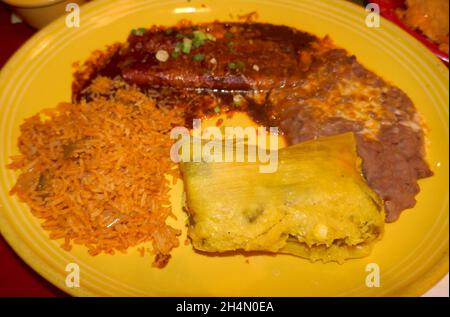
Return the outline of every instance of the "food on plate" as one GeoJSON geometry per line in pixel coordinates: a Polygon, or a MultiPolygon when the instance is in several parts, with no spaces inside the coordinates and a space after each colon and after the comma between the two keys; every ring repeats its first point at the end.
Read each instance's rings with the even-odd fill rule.
{"type": "Polygon", "coordinates": [[[401,9],[397,11],[398,16],[411,28],[420,30],[423,34],[436,43],[439,44],[439,48],[444,52],[449,53],[449,0],[406,0],[406,9],[401,9]]]}
{"type": "Polygon", "coordinates": [[[342,48],[336,47],[328,37],[320,39],[313,35],[287,27],[261,23],[220,23],[192,24],[185,22],[170,28],[157,27],[133,30],[125,44],[117,44],[102,52],[97,52],[76,72],[73,87],[73,99],[77,100],[90,99],[89,86],[91,81],[99,76],[118,77],[165,104],[184,110],[185,125],[189,125],[193,118],[209,117],[221,113],[245,112],[262,126],[279,126],[290,145],[323,136],[349,132],[355,132],[358,154],[363,158],[363,172],[368,184],[384,199],[387,222],[395,221],[403,210],[413,207],[416,202],[415,197],[420,190],[418,180],[433,175],[425,159],[423,122],[409,97],[400,89],[390,84],[360,64],[355,57],[342,48]],[[158,57],[161,50],[168,53],[167,59],[158,57]]]}
{"type": "Polygon", "coordinates": [[[238,90],[251,89],[267,89],[295,85],[299,80],[311,61],[311,57],[308,53],[317,43],[318,39],[310,34],[284,26],[256,23],[225,23],[216,22],[204,25],[192,25],[186,22],[183,27],[165,28],[155,26],[149,29],[138,29],[131,32],[126,45],[113,45],[104,56],[98,53],[95,60],[76,74],[78,78],[74,85],[74,92],[76,96],[89,82],[97,74],[109,76],[119,75],[128,82],[143,87],[156,87],[167,86],[192,89],[198,88],[238,90]],[[302,57],[297,54],[303,52],[302,57]]]}
{"type": "Polygon", "coordinates": [[[195,248],[202,251],[219,252],[238,250],[289,253],[314,260],[333,261],[341,262],[346,259],[367,256],[374,242],[382,235],[384,224],[383,202],[375,192],[369,188],[361,175],[360,160],[357,155],[355,139],[351,132],[304,142],[280,149],[278,153],[278,170],[274,173],[259,173],[258,162],[184,162],[180,164],[186,192],[186,204],[189,215],[189,226],[188,233],[195,248]]]}
{"type": "Polygon", "coordinates": [[[356,136],[358,153],[363,159],[363,173],[368,183],[384,200],[387,222],[395,221],[403,210],[414,207],[416,202],[415,197],[420,191],[418,180],[433,175],[425,159],[425,137],[422,119],[408,96],[398,88],[391,85],[359,64],[355,57],[340,49],[331,49],[322,55],[316,56],[316,60],[307,78],[296,87],[287,89],[273,89],[266,103],[267,119],[271,125],[277,124],[285,134],[289,142],[293,144],[318,137],[346,132],[354,132],[356,136]]]}
{"type": "Polygon", "coordinates": [[[103,51],[96,51],[74,74],[72,103],[62,103],[55,108],[45,110],[26,120],[21,129],[19,144],[20,155],[13,157],[9,167],[20,172],[16,183],[10,191],[27,204],[53,239],[63,239],[62,247],[68,251],[74,243],[85,245],[90,254],[124,252],[130,247],[147,242],[152,244],[155,257],[154,265],[161,268],[167,263],[172,249],[178,246],[179,231],[166,223],[172,214],[169,200],[170,180],[178,178],[177,165],[170,159],[170,130],[176,126],[191,127],[193,120],[225,115],[244,114],[261,126],[279,128],[288,147],[280,151],[279,171],[273,174],[253,174],[254,165],[249,163],[182,164],[191,219],[189,234],[196,248],[204,251],[257,250],[296,254],[313,260],[336,261],[368,255],[371,247],[383,232],[383,221],[394,222],[403,210],[414,207],[419,189],[418,180],[433,175],[426,161],[424,124],[410,98],[400,89],[390,84],[360,64],[354,56],[334,45],[329,37],[319,38],[311,34],[285,26],[251,22],[194,24],[184,21],[175,26],[133,29],[126,42],[113,44],[103,51]],[[239,186],[239,192],[233,191],[233,186],[239,186]]]}
{"type": "Polygon", "coordinates": [[[114,85],[121,86],[107,98],[97,98],[92,101],[77,104],[61,103],[55,108],[45,110],[27,119],[21,126],[21,132],[18,143],[20,155],[12,158],[9,168],[20,171],[17,181],[11,191],[29,206],[33,215],[42,220],[42,227],[48,231],[51,239],[63,239],[63,249],[70,250],[73,243],[87,246],[89,254],[124,252],[130,247],[147,242],[151,242],[155,256],[154,266],[162,267],[167,263],[172,249],[178,246],[178,236],[181,232],[165,223],[171,215],[169,196],[170,185],[166,175],[177,177],[174,165],[167,154],[172,143],[167,132],[181,119],[175,110],[159,109],[153,100],[128,86],[105,79],[95,81],[92,88],[105,93],[114,85]]]}

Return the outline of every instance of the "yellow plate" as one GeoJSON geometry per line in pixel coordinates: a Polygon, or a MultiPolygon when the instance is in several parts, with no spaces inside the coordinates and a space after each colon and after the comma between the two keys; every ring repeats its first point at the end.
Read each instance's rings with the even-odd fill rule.
{"type": "MultiPolygon", "coordinates": [[[[92,2],[81,8],[81,28],[66,28],[64,16],[37,34],[18,51],[0,73],[0,171],[1,175],[0,194],[0,230],[11,246],[29,265],[59,288],[74,295],[210,296],[348,296],[421,295],[448,272],[448,154],[449,148],[448,125],[448,70],[418,42],[387,21],[382,20],[380,28],[369,28],[365,26],[366,11],[345,1],[240,0],[214,1],[147,0],[117,1],[106,0],[92,2]],[[62,251],[57,241],[51,241],[25,206],[7,195],[17,176],[5,168],[9,156],[17,153],[16,145],[20,122],[40,109],[56,105],[59,101],[70,100],[71,62],[85,59],[91,51],[103,48],[106,44],[124,40],[131,29],[154,24],[171,25],[184,18],[195,21],[230,20],[238,14],[255,11],[259,12],[259,20],[293,26],[320,36],[329,34],[335,42],[357,56],[362,63],[402,89],[410,96],[428,124],[428,161],[436,175],[420,182],[421,190],[416,208],[405,212],[396,223],[387,225],[385,236],[368,258],[350,261],[343,265],[314,263],[288,255],[267,256],[263,255],[206,256],[199,254],[183,244],[185,233],[180,241],[182,245],[173,252],[173,258],[164,270],[151,268],[151,257],[141,257],[134,248],[126,254],[89,256],[84,247],[77,247],[71,252],[62,251]],[[78,263],[81,271],[79,288],[68,288],[65,284],[67,263],[78,263]],[[380,287],[368,288],[365,283],[367,273],[365,269],[368,263],[377,263],[380,269],[380,287]]],[[[181,189],[179,185],[174,192],[174,212],[179,216],[178,227],[184,227],[185,217],[179,208],[181,189]]]]}

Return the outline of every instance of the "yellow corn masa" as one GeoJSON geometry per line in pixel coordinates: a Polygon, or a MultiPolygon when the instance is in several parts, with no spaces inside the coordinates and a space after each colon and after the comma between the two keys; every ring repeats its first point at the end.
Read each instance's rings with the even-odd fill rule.
{"type": "Polygon", "coordinates": [[[381,236],[384,226],[384,213],[382,200],[367,185],[362,177],[353,134],[347,133],[302,143],[281,149],[278,153],[278,168],[276,172],[267,174],[259,173],[259,163],[244,162],[221,163],[189,162],[181,163],[181,169],[184,181],[186,194],[186,204],[190,217],[189,232],[194,248],[209,252],[221,252],[234,250],[261,251],[288,253],[308,258],[312,260],[336,261],[368,255],[374,242],[381,236]]]}

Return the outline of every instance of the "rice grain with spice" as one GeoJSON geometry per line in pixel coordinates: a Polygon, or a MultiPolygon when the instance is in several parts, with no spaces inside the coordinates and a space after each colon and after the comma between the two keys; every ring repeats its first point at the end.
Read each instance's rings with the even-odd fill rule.
{"type": "Polygon", "coordinates": [[[159,108],[153,100],[129,86],[104,78],[99,78],[90,87],[93,100],[77,104],[61,103],[56,108],[45,110],[25,120],[22,125],[18,145],[21,154],[13,158],[8,167],[21,172],[10,193],[16,195],[30,207],[32,213],[42,221],[42,227],[48,231],[51,239],[63,239],[62,247],[69,251],[74,243],[85,245],[92,256],[102,252],[113,254],[117,251],[124,252],[130,247],[148,242],[152,244],[155,257],[153,265],[162,268],[169,260],[171,250],[179,245],[178,238],[180,231],[166,224],[167,217],[172,216],[169,199],[169,175],[175,180],[177,176],[176,166],[170,159],[169,153],[172,142],[169,135],[172,126],[183,123],[181,115],[175,108],[169,109],[159,108]]]}

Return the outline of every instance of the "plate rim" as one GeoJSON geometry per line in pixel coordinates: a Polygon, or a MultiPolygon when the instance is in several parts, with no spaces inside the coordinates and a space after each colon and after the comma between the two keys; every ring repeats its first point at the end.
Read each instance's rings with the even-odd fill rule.
{"type": "MultiPolygon", "coordinates": [[[[1,212],[5,207],[0,205],[0,233],[8,244],[14,251],[31,269],[44,278],[56,287],[69,295],[78,296],[104,296],[96,293],[89,288],[85,287],[81,288],[64,288],[57,274],[45,265],[36,265],[36,258],[40,264],[46,262],[38,256],[33,257],[34,252],[33,249],[18,237],[11,223],[5,218],[1,212]]],[[[434,264],[430,270],[419,276],[411,283],[395,290],[386,296],[399,296],[406,297],[423,295],[444,277],[449,271],[449,248],[434,264]]],[[[58,18],[42,29],[37,32],[30,38],[9,58],[0,71],[0,83],[10,72],[14,72],[14,65],[17,64],[21,56],[34,47],[35,43],[40,36],[46,34],[53,27],[64,21],[65,17],[63,16],[58,18]]],[[[384,17],[380,17],[383,23],[386,23],[399,30],[411,39],[419,43],[423,52],[432,56],[439,61],[435,55],[426,48],[426,46],[394,23],[384,17]]],[[[106,0],[84,3],[82,6],[85,10],[91,10],[91,7],[101,7],[110,1],[106,0]]],[[[364,10],[363,8],[351,2],[345,1],[339,1],[340,5],[347,6],[364,10]]],[[[441,70],[445,69],[448,70],[443,63],[439,62],[441,70]]],[[[275,0],[270,1],[276,3],[281,1],[275,0]]]]}

